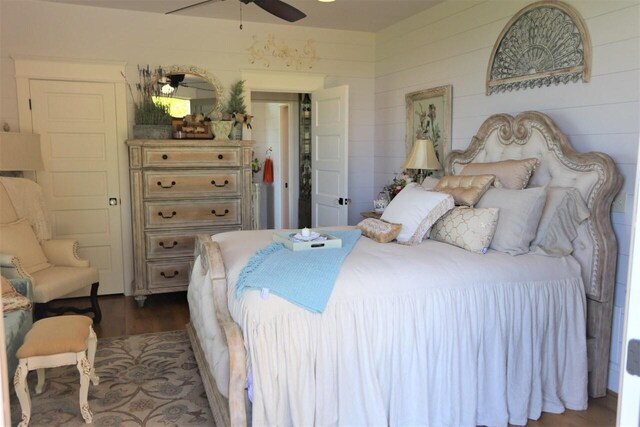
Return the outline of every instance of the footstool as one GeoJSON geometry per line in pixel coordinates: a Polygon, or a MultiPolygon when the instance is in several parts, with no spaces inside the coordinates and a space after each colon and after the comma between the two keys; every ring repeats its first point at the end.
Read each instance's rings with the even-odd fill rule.
{"type": "Polygon", "coordinates": [[[19,362],[14,378],[14,387],[20,403],[22,412],[22,419],[18,427],[26,427],[29,423],[31,412],[31,402],[26,378],[29,371],[37,370],[38,381],[36,387],[36,393],[40,394],[43,390],[45,379],[44,369],[61,366],[76,364],[80,375],[80,382],[79,401],[81,414],[86,423],[91,423],[93,416],[87,401],[89,381],[98,386],[99,379],[95,374],[93,365],[96,351],[97,339],[92,327],[92,319],[86,316],[75,315],[46,318],[35,322],[31,330],[26,334],[23,345],[16,351],[19,362]]]}

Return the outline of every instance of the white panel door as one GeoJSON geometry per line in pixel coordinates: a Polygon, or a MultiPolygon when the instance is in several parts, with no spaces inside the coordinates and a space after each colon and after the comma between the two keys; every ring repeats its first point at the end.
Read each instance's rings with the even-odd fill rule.
{"type": "Polygon", "coordinates": [[[45,170],[37,173],[37,181],[42,186],[50,212],[53,238],[72,238],[78,240],[80,245],[80,255],[98,269],[100,274],[100,294],[124,293],[119,184],[119,173],[117,153],[118,143],[116,128],[115,86],[111,83],[70,82],[30,80],[33,131],[40,134],[45,170]],[[115,199],[116,205],[110,205],[109,199],[115,199]]]}
{"type": "MultiPolygon", "coordinates": [[[[638,227],[640,216],[640,168],[636,173],[635,205],[633,217],[633,228],[629,271],[628,273],[625,315],[625,326],[622,344],[623,355],[620,368],[620,392],[618,402],[617,425],[621,427],[630,426],[640,426],[640,374],[638,370],[640,355],[639,343],[640,339],[640,298],[640,231],[638,227]],[[633,368],[629,372],[628,367],[633,368]]],[[[640,152],[637,159],[640,161],[640,152]]]]}
{"type": "Polygon", "coordinates": [[[341,225],[347,225],[348,219],[348,85],[319,90],[312,93],[312,195],[312,221],[313,227],[341,225]]]}

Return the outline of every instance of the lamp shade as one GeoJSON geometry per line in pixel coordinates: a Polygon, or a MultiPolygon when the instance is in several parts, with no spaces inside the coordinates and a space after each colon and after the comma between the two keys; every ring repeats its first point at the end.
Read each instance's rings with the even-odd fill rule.
{"type": "Polygon", "coordinates": [[[404,169],[437,170],[443,169],[442,168],[437,158],[433,144],[431,140],[418,139],[415,142],[410,153],[403,166],[404,169]]]}
{"type": "Polygon", "coordinates": [[[9,132],[0,132],[0,171],[29,171],[44,170],[44,166],[41,153],[40,142],[40,136],[36,134],[9,132]]]}

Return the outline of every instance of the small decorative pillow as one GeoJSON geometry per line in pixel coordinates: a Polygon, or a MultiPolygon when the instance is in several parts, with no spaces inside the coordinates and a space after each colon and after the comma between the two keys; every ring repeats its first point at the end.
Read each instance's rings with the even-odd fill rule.
{"type": "Polygon", "coordinates": [[[402,244],[413,245],[420,243],[431,227],[441,216],[454,207],[454,199],[448,194],[428,191],[423,188],[417,183],[412,183],[408,185],[393,199],[385,210],[381,217],[383,221],[402,225],[402,230],[396,238],[397,242],[402,244]]]}
{"type": "Polygon", "coordinates": [[[2,276],[0,276],[1,290],[2,294],[13,292],[15,291],[10,281],[6,277],[2,276]]]}
{"type": "Polygon", "coordinates": [[[456,205],[474,206],[491,185],[495,177],[492,175],[478,175],[474,176],[443,176],[433,190],[436,191],[451,194],[453,197],[456,205]]]}
{"type": "Polygon", "coordinates": [[[20,310],[31,310],[31,301],[13,288],[10,281],[1,275],[2,287],[2,303],[4,313],[11,311],[20,310]]]}
{"type": "Polygon", "coordinates": [[[427,190],[431,190],[436,187],[440,179],[429,176],[427,177],[425,177],[425,178],[421,184],[423,188],[427,190]]]}
{"type": "Polygon", "coordinates": [[[499,215],[499,209],[492,208],[479,209],[462,206],[457,207],[450,211],[437,221],[432,228],[430,235],[431,239],[451,244],[476,253],[485,253],[494,235],[498,221],[499,215]]]}
{"type": "Polygon", "coordinates": [[[46,257],[28,220],[24,218],[12,223],[0,224],[0,253],[10,254],[19,258],[24,269],[30,274],[44,269],[50,266],[46,257]]]}
{"type": "Polygon", "coordinates": [[[473,175],[490,174],[495,175],[494,186],[498,188],[514,189],[518,190],[525,189],[532,174],[535,170],[539,162],[538,158],[528,158],[521,160],[508,160],[484,163],[470,163],[463,168],[459,175],[473,175]]]}
{"type": "Polygon", "coordinates": [[[530,251],[538,254],[550,256],[563,256],[570,255],[573,251],[573,240],[577,237],[579,225],[590,216],[590,212],[580,193],[576,188],[554,187],[548,187],[546,201],[536,235],[530,246],[530,251]]]}
{"type": "Polygon", "coordinates": [[[385,221],[373,218],[367,218],[360,222],[357,226],[362,232],[363,235],[379,243],[388,243],[395,239],[402,230],[402,224],[397,224],[389,223],[385,221]]]}
{"type": "Polygon", "coordinates": [[[500,213],[497,227],[490,247],[495,250],[515,255],[523,254],[529,252],[530,243],[534,239],[542,213],[546,198],[546,187],[536,187],[522,190],[515,190],[491,188],[483,196],[476,206],[480,208],[500,208],[500,213]]]}

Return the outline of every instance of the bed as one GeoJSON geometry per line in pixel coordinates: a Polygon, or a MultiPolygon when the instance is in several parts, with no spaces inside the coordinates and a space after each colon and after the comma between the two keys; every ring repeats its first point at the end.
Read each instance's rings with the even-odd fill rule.
{"type": "Polygon", "coordinates": [[[490,425],[523,424],[545,412],[586,409],[588,396],[605,395],[611,330],[611,316],[617,248],[610,220],[610,206],[622,183],[611,159],[602,153],[577,153],[549,117],[539,112],[525,112],[513,117],[502,113],[486,119],[466,151],[453,151],[446,159],[445,174],[458,175],[466,164],[536,157],[540,162],[529,183],[529,187],[552,186],[577,188],[591,215],[579,225],[571,256],[551,257],[529,254],[515,256],[491,250],[482,256],[442,242],[427,240],[416,246],[384,245],[362,237],[344,263],[324,313],[314,314],[275,296],[266,297],[249,290],[236,299],[235,285],[241,270],[254,253],[271,241],[271,231],[244,231],[198,236],[188,296],[191,314],[188,330],[217,425],[490,425]]]}

